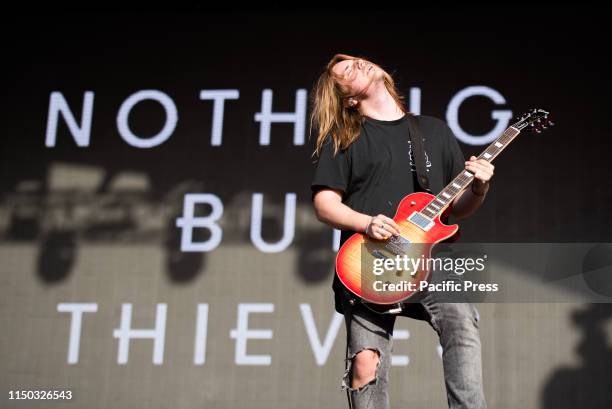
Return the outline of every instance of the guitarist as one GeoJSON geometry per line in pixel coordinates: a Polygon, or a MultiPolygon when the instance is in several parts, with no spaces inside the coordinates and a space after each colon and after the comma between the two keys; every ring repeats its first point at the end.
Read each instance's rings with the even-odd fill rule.
{"type": "MultiPolygon", "coordinates": [[[[338,53],[330,60],[314,87],[311,127],[317,130],[315,154],[318,160],[312,185],[314,207],[318,220],[341,230],[341,244],[357,231],[377,240],[386,240],[400,232],[392,218],[402,197],[419,190],[412,143],[407,119],[409,115],[390,75],[379,66],[364,59],[338,53]]],[[[397,314],[377,314],[356,301],[334,274],[335,310],[345,315],[347,338],[346,370],[342,380],[342,389],[347,391],[350,408],[390,408],[387,388],[391,357],[392,334],[397,314]]],[[[443,367],[449,408],[486,409],[482,381],[478,310],[470,303],[448,303],[437,300],[434,292],[424,292],[418,302],[406,304],[400,315],[427,321],[438,334],[443,351],[443,367]]],[[[428,116],[415,116],[423,141],[425,169],[430,189],[435,195],[465,168],[474,174],[474,183],[452,202],[451,214],[457,218],[464,218],[472,214],[484,200],[494,168],[489,162],[472,157],[466,162],[453,133],[443,121],[428,116]]]]}

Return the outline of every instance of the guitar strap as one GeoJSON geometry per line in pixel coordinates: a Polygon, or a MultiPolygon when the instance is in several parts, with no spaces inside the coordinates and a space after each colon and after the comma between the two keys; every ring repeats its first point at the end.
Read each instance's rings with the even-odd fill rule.
{"type": "Polygon", "coordinates": [[[413,157],[415,162],[418,184],[425,192],[431,193],[428,176],[427,176],[425,152],[424,151],[422,135],[421,135],[415,115],[411,114],[408,114],[408,121],[413,157]]]}
{"type": "MultiPolygon", "coordinates": [[[[351,320],[353,319],[353,307],[355,303],[353,297],[349,296],[348,301],[344,307],[343,313],[345,317],[347,328],[348,329],[347,334],[345,357],[345,365],[348,365],[348,360],[351,359],[349,352],[351,320]]],[[[353,404],[350,387],[351,378],[352,376],[350,372],[348,380],[349,384],[346,389],[348,403],[349,409],[353,409],[353,404]]],[[[348,291],[343,288],[343,289],[347,295],[348,291]]],[[[349,364],[353,366],[353,363],[349,364]]]]}

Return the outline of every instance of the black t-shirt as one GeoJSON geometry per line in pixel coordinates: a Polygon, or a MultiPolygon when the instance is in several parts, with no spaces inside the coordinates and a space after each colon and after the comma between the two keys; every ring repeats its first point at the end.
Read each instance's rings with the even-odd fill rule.
{"type": "MultiPolygon", "coordinates": [[[[348,148],[333,155],[333,145],[329,136],[323,145],[311,186],[313,196],[320,189],[328,188],[343,191],[342,202],[357,212],[372,215],[383,214],[392,218],[401,200],[407,195],[421,190],[416,179],[416,169],[411,148],[410,133],[406,115],[398,120],[384,121],[367,117],[363,118],[360,135],[348,148]]],[[[436,118],[425,116],[415,116],[422,136],[426,159],[427,174],[431,191],[436,194],[440,191],[458,174],[464,169],[464,156],[454,135],[446,123],[436,118]]],[[[335,294],[335,309],[342,314],[341,295],[342,284],[334,274],[333,287],[335,294]]],[[[341,235],[341,245],[355,232],[342,230],[341,235]]]]}

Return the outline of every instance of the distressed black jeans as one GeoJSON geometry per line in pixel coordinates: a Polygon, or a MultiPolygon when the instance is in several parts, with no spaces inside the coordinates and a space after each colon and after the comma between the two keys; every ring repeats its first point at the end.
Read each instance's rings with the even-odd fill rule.
{"type": "Polygon", "coordinates": [[[479,313],[471,303],[458,303],[440,302],[435,293],[425,292],[418,303],[407,304],[405,312],[398,315],[383,315],[372,311],[359,302],[352,304],[344,296],[342,301],[347,332],[347,350],[345,371],[342,381],[342,389],[347,391],[349,406],[355,409],[389,409],[388,387],[392,345],[392,335],[396,317],[403,316],[426,320],[437,333],[443,350],[442,354],[443,368],[449,409],[486,409],[486,404],[484,396],[482,379],[481,346],[479,334],[479,313]],[[352,366],[354,357],[365,348],[378,352],[379,360],[375,378],[367,384],[357,388],[351,388],[352,366]]]}

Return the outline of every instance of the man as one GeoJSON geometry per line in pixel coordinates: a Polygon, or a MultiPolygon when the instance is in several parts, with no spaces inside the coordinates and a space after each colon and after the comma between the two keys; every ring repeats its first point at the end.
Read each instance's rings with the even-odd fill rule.
{"type": "MultiPolygon", "coordinates": [[[[364,59],[338,53],[327,65],[314,87],[311,126],[317,129],[316,151],[318,161],[312,185],[314,209],[319,220],[342,231],[341,244],[357,231],[375,240],[386,240],[401,233],[392,218],[401,199],[418,189],[408,122],[409,115],[390,75],[377,65],[364,59]]],[[[345,315],[347,334],[346,369],[342,384],[353,408],[389,408],[387,387],[391,358],[392,334],[396,316],[378,314],[359,303],[351,302],[350,295],[335,275],[333,284],[336,310],[345,315]]],[[[439,336],[443,351],[443,364],[449,408],[486,408],[482,384],[481,353],[477,310],[469,303],[441,303],[433,293],[426,293],[418,303],[408,304],[402,315],[427,320],[439,336]]],[[[468,217],[481,205],[488,190],[494,167],[486,161],[472,157],[466,163],[453,133],[442,120],[419,115],[416,119],[423,138],[427,174],[431,190],[436,194],[460,172],[466,169],[474,174],[474,183],[452,202],[451,214],[458,218],[468,217]]]]}

